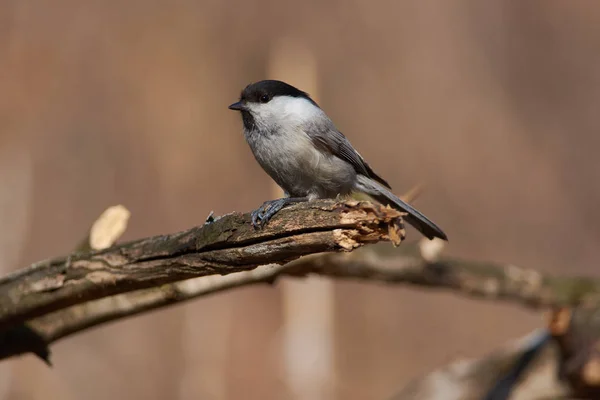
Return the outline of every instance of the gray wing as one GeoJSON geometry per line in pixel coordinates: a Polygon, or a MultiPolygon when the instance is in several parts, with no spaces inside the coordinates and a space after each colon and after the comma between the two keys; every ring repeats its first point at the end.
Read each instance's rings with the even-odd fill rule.
{"type": "Polygon", "coordinates": [[[380,183],[386,187],[391,189],[390,185],[382,178],[377,175],[357,151],[353,147],[346,137],[331,124],[326,124],[327,126],[320,129],[307,129],[306,132],[316,146],[322,150],[334,155],[337,157],[346,161],[352,165],[357,173],[364,175],[380,183]]]}

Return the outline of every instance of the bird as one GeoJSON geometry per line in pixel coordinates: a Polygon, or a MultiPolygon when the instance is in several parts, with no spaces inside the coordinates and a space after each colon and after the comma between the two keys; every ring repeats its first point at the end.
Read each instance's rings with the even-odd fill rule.
{"type": "Polygon", "coordinates": [[[439,238],[448,241],[447,235],[434,223],[418,210],[392,193],[390,185],[374,171],[316,102],[305,92],[287,83],[277,80],[264,80],[247,85],[242,91],[238,101],[227,108],[241,113],[244,136],[257,162],[263,169],[284,191],[285,197],[266,201],[251,213],[251,223],[256,228],[263,228],[275,214],[288,205],[319,199],[333,199],[355,193],[362,193],[384,205],[388,205],[406,214],[403,219],[429,239],[439,238]]]}

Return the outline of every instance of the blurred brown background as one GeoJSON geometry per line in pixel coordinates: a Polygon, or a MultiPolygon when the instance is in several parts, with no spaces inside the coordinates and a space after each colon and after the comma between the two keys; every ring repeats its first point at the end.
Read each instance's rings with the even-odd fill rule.
{"type": "MultiPolygon", "coordinates": [[[[600,148],[600,3],[588,1],[313,1],[132,0],[125,2],[90,0],[1,0],[0,5],[0,264],[3,273],[71,250],[104,208],[121,202],[133,212],[126,239],[180,230],[203,222],[209,212],[249,211],[275,195],[271,181],[255,162],[243,138],[240,117],[227,109],[246,83],[270,77],[274,54],[290,39],[310,54],[319,102],[366,159],[400,194],[421,181],[428,186],[416,205],[449,233],[448,252],[462,257],[505,261],[550,272],[596,274],[600,189],[597,153],[600,148]]],[[[63,340],[52,347],[54,370],[30,356],[0,363],[0,398],[5,399],[357,399],[385,399],[418,375],[461,357],[482,355],[542,324],[540,316],[511,307],[462,299],[449,293],[355,283],[313,281],[237,290],[109,325],[63,340]]],[[[284,71],[275,77],[295,83],[303,78],[284,71]]]]}

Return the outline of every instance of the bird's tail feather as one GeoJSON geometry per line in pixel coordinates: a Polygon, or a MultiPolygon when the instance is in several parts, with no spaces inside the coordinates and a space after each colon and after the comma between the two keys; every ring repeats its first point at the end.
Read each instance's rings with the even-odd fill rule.
{"type": "Polygon", "coordinates": [[[355,187],[357,191],[366,193],[382,204],[388,204],[401,211],[408,214],[403,219],[429,239],[436,237],[447,241],[447,236],[439,227],[420,212],[407,203],[400,199],[389,190],[379,183],[363,175],[358,175],[355,187]]]}

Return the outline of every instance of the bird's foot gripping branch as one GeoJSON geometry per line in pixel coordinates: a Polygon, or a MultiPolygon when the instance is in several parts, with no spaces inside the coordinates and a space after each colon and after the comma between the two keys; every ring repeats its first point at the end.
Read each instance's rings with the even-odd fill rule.
{"type": "Polygon", "coordinates": [[[209,275],[222,275],[251,270],[266,264],[283,264],[308,254],[325,252],[350,251],[365,244],[388,240],[398,246],[404,237],[403,214],[397,210],[367,202],[322,200],[289,206],[276,215],[264,229],[257,230],[252,226],[250,214],[231,213],[200,226],[178,233],[151,237],[94,251],[79,251],[67,256],[37,263],[0,279],[0,338],[15,336],[1,333],[26,328],[33,331],[35,340],[29,341],[23,336],[24,343],[0,340],[0,357],[6,357],[30,351],[40,354],[40,341],[48,343],[90,326],[133,313],[108,307],[101,298],[118,299],[120,304],[128,304],[139,312],[178,301],[180,297],[185,297],[185,290],[172,284],[176,282],[209,275]]]}

